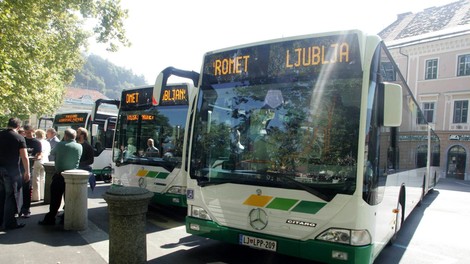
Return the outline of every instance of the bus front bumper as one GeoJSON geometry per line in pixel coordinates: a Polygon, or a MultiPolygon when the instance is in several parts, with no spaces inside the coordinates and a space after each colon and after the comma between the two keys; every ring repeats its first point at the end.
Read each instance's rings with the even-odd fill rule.
{"type": "Polygon", "coordinates": [[[241,244],[240,239],[241,236],[248,236],[277,242],[276,252],[282,254],[311,260],[328,263],[372,263],[372,245],[362,246],[353,246],[326,242],[318,240],[310,240],[302,241],[276,236],[236,229],[221,226],[214,222],[186,216],[186,229],[187,233],[196,235],[233,244],[241,244]],[[347,259],[343,259],[346,255],[347,259]]]}

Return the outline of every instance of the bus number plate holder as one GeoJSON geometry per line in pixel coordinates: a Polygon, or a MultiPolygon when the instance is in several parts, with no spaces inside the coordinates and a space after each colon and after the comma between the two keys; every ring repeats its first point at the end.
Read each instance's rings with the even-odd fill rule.
{"type": "Polygon", "coordinates": [[[274,251],[274,253],[277,249],[277,242],[272,240],[265,239],[249,236],[244,235],[240,234],[239,237],[239,244],[247,246],[270,251],[274,251]]]}

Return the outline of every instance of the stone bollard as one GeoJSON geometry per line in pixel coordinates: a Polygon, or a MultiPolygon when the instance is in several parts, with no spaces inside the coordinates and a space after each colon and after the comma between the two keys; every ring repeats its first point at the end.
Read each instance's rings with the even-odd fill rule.
{"type": "Polygon", "coordinates": [[[154,194],[145,189],[137,187],[116,187],[108,190],[103,196],[108,204],[109,220],[109,264],[147,263],[146,238],[146,234],[145,227],[149,201],[154,194]]]}
{"type": "Polygon", "coordinates": [[[53,175],[55,174],[55,162],[53,161],[49,162],[47,162],[42,165],[44,165],[45,173],[45,178],[44,191],[44,204],[50,204],[50,187],[53,175]]]}
{"type": "Polygon", "coordinates": [[[90,174],[90,172],[83,170],[76,169],[74,170],[67,170],[62,173],[66,185],[65,198],[64,221],[64,230],[71,230],[80,231],[86,229],[88,225],[88,215],[87,200],[88,198],[87,185],[90,174]]]}

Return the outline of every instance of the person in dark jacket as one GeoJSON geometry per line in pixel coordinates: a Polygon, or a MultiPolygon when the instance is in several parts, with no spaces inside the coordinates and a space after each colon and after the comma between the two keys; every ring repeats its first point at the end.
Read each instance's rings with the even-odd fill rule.
{"type": "Polygon", "coordinates": [[[10,118],[8,122],[8,128],[0,132],[0,226],[4,229],[13,229],[25,227],[25,223],[17,223],[15,216],[18,211],[17,205],[21,198],[20,199],[19,191],[21,190],[22,182],[30,180],[30,168],[25,138],[19,134],[17,132],[21,125],[21,121],[17,118],[10,118]],[[25,170],[22,178],[21,176],[20,161],[20,159],[25,170]]]}
{"type": "MultiPolygon", "coordinates": [[[[23,128],[25,132],[25,139],[27,147],[29,159],[30,167],[31,171],[29,172],[32,173],[32,168],[34,167],[34,163],[42,158],[42,146],[40,141],[34,137],[35,135],[35,128],[30,125],[25,125],[23,128]]],[[[28,181],[23,181],[23,201],[21,209],[19,213],[19,217],[29,218],[31,213],[30,211],[32,192],[32,183],[29,179],[28,181]]]]}
{"type": "Polygon", "coordinates": [[[94,161],[94,152],[93,148],[88,141],[88,130],[82,127],[77,128],[77,142],[81,144],[83,149],[82,155],[80,159],[79,168],[80,169],[86,170],[91,172],[92,170],[92,165],[94,161]]]}

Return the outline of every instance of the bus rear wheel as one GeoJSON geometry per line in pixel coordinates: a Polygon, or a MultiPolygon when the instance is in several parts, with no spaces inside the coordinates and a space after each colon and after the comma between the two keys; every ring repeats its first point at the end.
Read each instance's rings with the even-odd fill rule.
{"type": "Polygon", "coordinates": [[[101,170],[101,179],[106,183],[110,183],[112,178],[111,173],[112,168],[109,166],[106,167],[101,170]]]}

